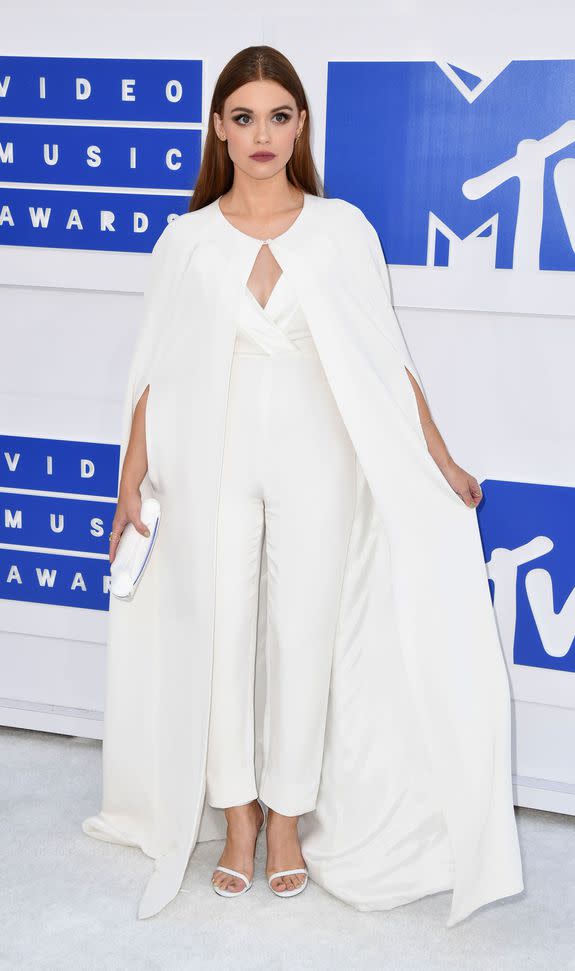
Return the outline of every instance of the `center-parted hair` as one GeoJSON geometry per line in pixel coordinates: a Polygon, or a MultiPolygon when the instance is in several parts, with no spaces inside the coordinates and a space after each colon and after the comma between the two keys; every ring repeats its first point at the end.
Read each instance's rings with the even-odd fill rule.
{"type": "Polygon", "coordinates": [[[309,134],[310,118],[309,108],[303,85],[291,62],[277,49],[265,45],[249,46],[235,54],[224,67],[216,81],[209,112],[209,123],[198,177],[190,200],[189,211],[193,211],[204,207],[229,190],[233,184],[234,166],[228,152],[227,142],[218,138],[214,128],[213,115],[217,112],[222,118],[225,100],[244,84],[259,80],[269,80],[277,82],[293,96],[298,111],[306,110],[306,115],[300,136],[296,139],[293,152],[286,166],[287,179],[291,184],[309,194],[320,195],[320,180],[312,157],[309,134]]]}

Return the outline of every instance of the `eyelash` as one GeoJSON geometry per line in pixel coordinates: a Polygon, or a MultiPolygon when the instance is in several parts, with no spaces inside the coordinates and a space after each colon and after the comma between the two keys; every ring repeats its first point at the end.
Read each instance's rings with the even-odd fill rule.
{"type": "MultiPolygon", "coordinates": [[[[291,116],[285,112],[277,112],[273,117],[283,116],[282,117],[287,120],[290,120],[291,116]]],[[[250,116],[244,113],[234,117],[234,121],[239,123],[239,118],[249,118],[250,116]]],[[[247,127],[244,125],[240,125],[240,127],[247,127]]]]}

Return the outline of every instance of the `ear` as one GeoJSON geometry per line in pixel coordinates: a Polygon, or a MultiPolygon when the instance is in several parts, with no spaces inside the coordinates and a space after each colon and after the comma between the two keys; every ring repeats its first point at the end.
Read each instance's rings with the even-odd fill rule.
{"type": "Polygon", "coordinates": [[[213,119],[214,127],[217,137],[224,141],[225,134],[222,120],[220,116],[217,112],[213,112],[213,119]]]}

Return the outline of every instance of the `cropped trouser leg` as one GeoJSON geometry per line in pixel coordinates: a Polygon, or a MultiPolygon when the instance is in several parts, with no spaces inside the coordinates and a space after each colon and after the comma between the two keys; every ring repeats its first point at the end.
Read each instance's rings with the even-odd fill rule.
{"type": "Polygon", "coordinates": [[[320,778],[333,650],[346,557],[355,505],[356,457],[311,338],[297,340],[299,351],[269,355],[261,352],[235,353],[232,369],[218,520],[216,598],[212,695],[207,764],[207,797],[212,807],[238,806],[260,796],[267,805],[285,815],[299,815],[314,809],[320,778]],[[254,769],[254,681],[260,556],[265,537],[268,566],[268,592],[263,761],[259,794],[254,769]]]}

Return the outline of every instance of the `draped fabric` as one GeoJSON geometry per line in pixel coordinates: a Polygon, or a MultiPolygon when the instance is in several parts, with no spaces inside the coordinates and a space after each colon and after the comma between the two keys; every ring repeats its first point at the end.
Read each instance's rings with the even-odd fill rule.
{"type": "Polygon", "coordinates": [[[271,355],[278,353],[298,351],[298,339],[311,337],[311,333],[296,294],[287,275],[283,271],[263,309],[247,285],[238,312],[238,330],[235,349],[253,348],[255,344],[264,353],[271,355]]]}
{"type": "MultiPolygon", "coordinates": [[[[315,810],[299,819],[302,850],[312,881],[359,910],[387,909],[442,890],[452,890],[449,927],[483,904],[521,891],[523,884],[512,797],[509,687],[491,601],[476,514],[452,490],[428,452],[406,366],[422,386],[391,304],[387,269],[376,231],[358,208],[343,200],[306,195],[302,212],[286,232],[267,242],[291,286],[315,342],[326,375],[357,454],[357,498],[337,628],[320,788],[315,810]]],[[[143,390],[150,384],[146,413],[148,471],[140,492],[158,496],[164,514],[153,554],[133,602],[111,600],[103,753],[103,797],[100,811],[82,822],[86,835],[141,848],[155,863],[137,913],[142,918],[158,913],[177,893],[197,842],[225,836],[225,811],[210,807],[205,798],[205,770],[211,693],[217,512],[230,370],[247,281],[262,242],[238,231],[226,220],[216,201],[202,209],[179,217],[167,226],[154,247],[141,334],[132,360],[124,404],[120,462],[125,456],[133,411],[143,390]]],[[[256,767],[260,763],[267,569],[264,556],[261,573],[256,664],[256,767]]],[[[261,340],[286,338],[271,332],[263,315],[257,318],[261,340]]]]}

